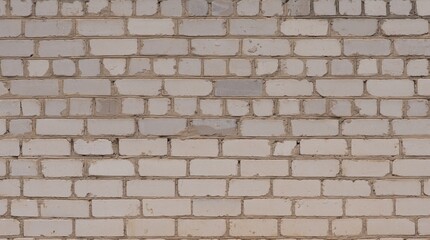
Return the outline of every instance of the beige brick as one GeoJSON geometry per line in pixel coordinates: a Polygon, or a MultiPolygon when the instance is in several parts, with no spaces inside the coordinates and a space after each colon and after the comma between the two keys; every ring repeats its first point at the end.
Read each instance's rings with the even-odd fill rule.
{"type": "Polygon", "coordinates": [[[387,135],[389,130],[389,124],[388,120],[382,119],[355,119],[351,120],[347,120],[342,123],[342,135],[357,135],[361,136],[365,135],[369,136],[382,135],[387,135]]]}
{"type": "Polygon", "coordinates": [[[294,51],[297,55],[302,56],[339,56],[341,53],[341,46],[339,41],[334,39],[308,39],[304,40],[296,40],[295,42],[295,46],[294,51]]]}
{"type": "MultiPolygon", "coordinates": [[[[180,216],[191,215],[191,199],[142,199],[143,209],[143,216],[180,216]]],[[[194,200],[194,202],[198,200],[194,200]]],[[[194,212],[196,211],[194,208],[194,212]]]]}
{"type": "Polygon", "coordinates": [[[75,235],[78,237],[104,236],[124,236],[124,221],[121,219],[76,219],[75,222],[75,235]]]}
{"type": "Polygon", "coordinates": [[[131,176],[135,175],[135,172],[134,165],[131,161],[127,160],[111,159],[113,160],[94,160],[88,163],[89,167],[88,168],[88,174],[91,176],[131,176]]]}
{"type": "Polygon", "coordinates": [[[334,32],[335,32],[341,36],[371,36],[375,34],[378,28],[378,21],[375,19],[334,19],[332,24],[332,28],[334,32]]]}
{"type": "Polygon", "coordinates": [[[140,52],[144,55],[187,55],[189,51],[188,48],[188,41],[185,39],[174,39],[161,38],[157,39],[146,39],[142,40],[142,44],[143,44],[142,48],[140,52]]]}
{"type": "Polygon", "coordinates": [[[393,126],[393,130],[395,135],[426,135],[430,134],[430,129],[429,131],[428,126],[430,126],[430,121],[426,119],[410,119],[406,120],[393,120],[392,124],[393,126]]]}
{"type": "Polygon", "coordinates": [[[20,196],[20,181],[17,179],[3,179],[1,180],[0,181],[0,196],[5,196],[3,197],[12,196],[20,196]]]}
{"type": "Polygon", "coordinates": [[[300,141],[300,154],[303,155],[346,155],[348,152],[347,147],[347,143],[345,140],[341,139],[304,139],[300,141]]]}
{"type": "Polygon", "coordinates": [[[70,197],[71,193],[72,184],[70,180],[54,180],[32,179],[28,179],[24,181],[23,192],[24,196],[35,197],[70,197]]]}
{"type": "Polygon", "coordinates": [[[12,200],[10,205],[11,211],[11,216],[26,217],[36,217],[39,215],[38,204],[37,200],[28,200],[20,199],[18,200],[12,200]]]}
{"type": "Polygon", "coordinates": [[[119,154],[129,156],[145,155],[156,156],[162,156],[167,154],[167,138],[159,138],[157,139],[120,139],[119,144],[119,154]]]}
{"type": "Polygon", "coordinates": [[[368,80],[366,84],[367,88],[367,90],[372,96],[383,97],[401,97],[412,96],[414,93],[414,82],[410,80],[368,80]]]}
{"type": "Polygon", "coordinates": [[[43,200],[40,209],[42,217],[62,217],[60,218],[69,217],[79,218],[82,217],[89,217],[89,202],[85,200],[43,200]]]}
{"type": "Polygon", "coordinates": [[[216,160],[212,159],[196,159],[190,161],[190,175],[203,176],[232,176],[237,175],[238,162],[237,160],[217,159],[216,160]]]}
{"type": "Polygon", "coordinates": [[[193,199],[193,216],[206,216],[215,217],[224,216],[237,216],[241,214],[241,199],[193,199]]]}
{"type": "Polygon", "coordinates": [[[405,216],[415,216],[419,215],[423,216],[427,216],[430,214],[429,199],[409,198],[403,198],[401,199],[396,199],[396,215],[405,216]]]}
{"type": "Polygon", "coordinates": [[[393,200],[389,199],[348,199],[345,204],[346,214],[348,216],[389,216],[393,215],[394,207],[393,200]]]}
{"type": "Polygon", "coordinates": [[[419,181],[415,180],[400,179],[398,180],[378,180],[374,182],[374,191],[376,195],[420,195],[421,193],[421,185],[419,181]]]}
{"type": "Polygon", "coordinates": [[[22,146],[22,154],[25,156],[35,156],[46,155],[50,156],[52,155],[65,156],[70,155],[71,149],[71,145],[69,141],[65,139],[31,139],[33,140],[23,141],[22,146]],[[47,145],[50,148],[46,148],[47,145]]]}
{"type": "Polygon", "coordinates": [[[11,94],[23,96],[54,96],[59,95],[59,85],[57,80],[40,80],[32,79],[31,81],[29,80],[14,80],[10,82],[10,90],[11,94]]]}
{"type": "Polygon", "coordinates": [[[286,196],[297,197],[299,196],[308,197],[321,196],[321,182],[318,180],[273,180],[273,196],[286,196]]]}
{"type": "Polygon", "coordinates": [[[259,56],[282,56],[289,55],[291,51],[290,47],[290,43],[288,40],[280,39],[243,39],[242,51],[244,55],[259,56]]]}
{"type": "Polygon", "coordinates": [[[127,182],[126,193],[127,196],[133,196],[154,197],[171,197],[175,195],[175,184],[173,180],[131,180],[127,182]]]}
{"type": "Polygon", "coordinates": [[[239,40],[233,39],[191,39],[191,50],[193,54],[201,56],[209,55],[222,56],[232,56],[236,55],[239,51],[239,40]]]}
{"type": "Polygon", "coordinates": [[[289,176],[289,162],[286,160],[242,160],[240,163],[240,172],[241,176],[252,176],[256,177],[275,176],[289,176]]]}
{"type": "Polygon", "coordinates": [[[229,183],[228,195],[231,196],[263,196],[267,194],[268,194],[270,188],[270,184],[269,180],[256,180],[236,179],[232,179],[229,183]]]}
{"type": "Polygon", "coordinates": [[[241,126],[241,134],[244,136],[281,136],[285,134],[285,129],[284,124],[282,120],[272,120],[266,119],[262,120],[250,119],[246,119],[242,121],[241,126]]]}
{"type": "Polygon", "coordinates": [[[344,54],[348,56],[362,55],[369,56],[385,56],[389,55],[391,51],[390,48],[391,42],[387,39],[346,39],[348,40],[344,40],[344,54]]]}
{"type": "Polygon", "coordinates": [[[176,139],[171,140],[171,156],[204,156],[211,157],[218,156],[218,139],[188,139],[184,140],[176,139]]]}
{"type": "Polygon", "coordinates": [[[395,139],[353,139],[351,143],[352,155],[360,156],[373,155],[379,156],[386,155],[399,155],[399,141],[395,139]]]}
{"type": "Polygon", "coordinates": [[[135,123],[133,119],[88,119],[87,124],[88,132],[92,135],[132,135],[135,131],[135,123]]]}
{"type": "Polygon", "coordinates": [[[246,139],[237,139],[235,140],[224,140],[222,144],[223,156],[268,156],[270,153],[270,146],[268,140],[246,139]]]}
{"type": "Polygon", "coordinates": [[[123,196],[123,184],[121,180],[79,180],[75,182],[74,189],[76,196],[81,197],[119,197],[123,196]]]}
{"type": "Polygon", "coordinates": [[[79,154],[82,155],[108,155],[113,154],[112,142],[106,139],[88,140],[79,139],[74,141],[74,151],[79,154]]]}
{"type": "Polygon", "coordinates": [[[426,218],[422,218],[418,220],[418,233],[421,235],[429,234],[430,219],[426,218]]]}
{"type": "Polygon", "coordinates": [[[39,119],[37,120],[36,121],[36,134],[43,135],[82,135],[84,128],[84,122],[83,120],[73,119],[39,119]]]}
{"type": "Polygon", "coordinates": [[[327,236],[329,229],[329,224],[328,220],[324,219],[302,219],[282,219],[280,229],[281,235],[286,236],[297,236],[301,237],[306,236],[327,236]]]}
{"type": "Polygon", "coordinates": [[[178,191],[180,196],[225,196],[226,192],[226,180],[220,179],[180,179],[178,182],[178,191]]]}
{"type": "Polygon", "coordinates": [[[21,21],[19,20],[14,20],[10,19],[12,20],[4,20],[0,21],[0,29],[2,29],[2,31],[0,34],[1,37],[16,37],[20,35],[21,35],[22,31],[21,26],[21,21]]]}
{"type": "Polygon", "coordinates": [[[46,37],[63,36],[67,36],[71,34],[72,30],[72,20],[29,20],[24,22],[25,24],[25,37],[46,37]]]}
{"type": "Polygon", "coordinates": [[[110,95],[111,93],[111,83],[109,80],[105,79],[68,79],[63,81],[64,83],[63,90],[65,94],[69,94],[72,95],[76,94],[83,95],[110,95]]]}
{"type": "Polygon", "coordinates": [[[324,180],[323,183],[323,195],[326,196],[370,196],[371,192],[371,188],[369,182],[361,180],[352,181],[348,180],[324,180]]]}
{"type": "Polygon", "coordinates": [[[37,219],[25,219],[23,223],[24,236],[45,237],[51,237],[70,236],[72,233],[72,220],[65,220],[57,219],[59,220],[37,219]]]}
{"type": "Polygon", "coordinates": [[[173,35],[174,33],[175,22],[171,19],[134,19],[130,18],[128,21],[128,25],[127,25],[129,33],[133,35],[173,35]]]}
{"type": "Polygon", "coordinates": [[[79,35],[86,36],[118,36],[123,35],[125,31],[124,26],[124,21],[120,19],[96,19],[88,20],[84,19],[80,19],[76,21],[76,26],[77,24],[76,30],[79,35]]]}
{"type": "Polygon", "coordinates": [[[374,235],[414,235],[415,233],[415,223],[408,219],[404,219],[398,218],[400,219],[368,219],[367,222],[367,234],[374,235]]]}
{"type": "Polygon", "coordinates": [[[275,35],[277,28],[277,23],[276,19],[272,19],[269,18],[265,19],[230,19],[230,34],[233,35],[263,35],[261,36],[270,35],[275,35]]]}
{"type": "Polygon", "coordinates": [[[19,235],[20,233],[20,223],[18,220],[14,219],[0,219],[0,230],[4,236],[15,235],[19,235]]]}
{"type": "Polygon", "coordinates": [[[387,175],[390,171],[390,165],[389,161],[381,160],[342,160],[342,173],[344,176],[365,177],[381,177],[387,175]]]}
{"type": "Polygon", "coordinates": [[[281,23],[280,30],[284,35],[297,36],[322,36],[327,35],[328,31],[328,22],[327,20],[319,19],[290,19],[281,23]]]}
{"type": "Polygon", "coordinates": [[[428,33],[429,27],[429,23],[427,20],[421,19],[390,19],[388,20],[384,20],[382,23],[381,28],[383,32],[387,35],[421,35],[427,33],[428,33]]]}
{"type": "Polygon", "coordinates": [[[294,160],[292,163],[292,175],[295,176],[319,177],[332,177],[336,176],[339,172],[339,160],[294,160]]]}
{"type": "Polygon", "coordinates": [[[165,80],[164,83],[167,94],[175,96],[205,96],[210,94],[212,90],[212,85],[211,81],[207,80],[188,80],[175,79],[171,80],[165,80]]]}
{"type": "Polygon", "coordinates": [[[39,47],[38,52],[40,57],[69,57],[84,56],[85,54],[86,48],[83,40],[77,39],[75,40],[41,40],[39,43],[39,47]]]}
{"type": "Polygon", "coordinates": [[[364,95],[363,94],[364,88],[364,84],[362,80],[357,79],[355,80],[336,80],[332,79],[334,80],[316,80],[316,91],[323,96],[332,97],[358,96],[364,95]]]}
{"type": "Polygon", "coordinates": [[[426,139],[403,139],[402,141],[403,151],[405,155],[410,155],[423,156],[430,155],[430,141],[426,139]]]}
{"type": "Polygon", "coordinates": [[[393,161],[393,175],[402,176],[429,176],[430,162],[430,161],[423,159],[398,159],[393,161]]]}
{"type": "Polygon", "coordinates": [[[298,216],[342,216],[342,200],[338,199],[309,199],[307,200],[297,200],[295,203],[295,214],[298,216]]]}
{"type": "Polygon", "coordinates": [[[276,80],[270,80],[266,81],[266,91],[268,95],[273,96],[307,96],[312,95],[313,89],[313,84],[310,82],[306,80],[284,80],[278,79],[276,80]]]}
{"type": "Polygon", "coordinates": [[[181,236],[188,236],[186,237],[199,236],[212,237],[225,235],[226,231],[226,221],[222,219],[180,219],[178,222],[178,235],[181,236]]]}
{"type": "Polygon", "coordinates": [[[292,127],[292,134],[295,136],[333,136],[337,135],[339,130],[338,127],[338,121],[336,120],[293,120],[291,121],[292,127]]]}
{"type": "Polygon", "coordinates": [[[346,219],[337,219],[333,220],[332,225],[332,231],[334,235],[339,236],[344,236],[359,235],[362,231],[363,224],[361,219],[356,219],[348,218],[346,219]]]}
{"type": "Polygon", "coordinates": [[[34,42],[31,40],[1,40],[0,43],[0,56],[3,57],[13,57],[11,56],[20,57],[28,57],[34,54],[34,42]]]}
{"type": "Polygon", "coordinates": [[[128,55],[132,55],[137,53],[137,39],[92,39],[90,40],[89,41],[89,45],[91,49],[90,53],[97,56],[98,55],[102,56],[107,55],[122,55],[120,56],[128,55]]]}
{"type": "Polygon", "coordinates": [[[138,216],[140,213],[140,201],[136,199],[117,199],[113,200],[91,200],[92,206],[92,215],[95,217],[123,217],[138,216]]]}
{"type": "Polygon", "coordinates": [[[229,225],[230,223],[230,235],[233,236],[277,236],[277,220],[273,219],[231,219],[229,225]]]}
{"type": "MultiPolygon", "coordinates": [[[[0,141],[0,156],[19,156],[20,154],[20,143],[18,139],[3,139],[1,140],[0,141]]],[[[24,147],[23,150],[23,155],[25,155],[24,151],[24,147]]]]}
{"type": "Polygon", "coordinates": [[[187,163],[185,160],[165,159],[167,160],[161,159],[143,159],[138,162],[139,167],[138,169],[139,175],[144,176],[186,176],[186,169],[187,163]]]}
{"type": "Polygon", "coordinates": [[[173,236],[175,232],[175,223],[174,219],[128,219],[126,222],[126,230],[127,236],[165,236],[173,236]]]}
{"type": "Polygon", "coordinates": [[[179,34],[187,36],[222,36],[226,34],[226,21],[221,19],[184,19],[179,22],[179,34]]]}
{"type": "Polygon", "coordinates": [[[77,177],[82,176],[83,172],[83,162],[79,160],[66,160],[56,159],[54,160],[43,160],[41,163],[41,170],[44,177],[77,177]]]}
{"type": "Polygon", "coordinates": [[[292,204],[290,200],[284,199],[251,199],[247,200],[244,200],[244,215],[251,216],[255,215],[260,216],[282,216],[291,215],[291,208],[292,204]]]}

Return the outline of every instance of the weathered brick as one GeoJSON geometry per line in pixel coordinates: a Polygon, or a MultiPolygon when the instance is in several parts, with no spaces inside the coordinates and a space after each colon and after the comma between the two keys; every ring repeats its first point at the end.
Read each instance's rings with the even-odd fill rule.
{"type": "Polygon", "coordinates": [[[124,26],[124,21],[120,19],[95,19],[91,20],[79,19],[76,23],[76,30],[79,35],[86,36],[118,36],[123,35],[125,31],[124,26]]]}
{"type": "Polygon", "coordinates": [[[128,55],[132,55],[137,53],[137,39],[92,39],[90,40],[89,41],[89,45],[91,49],[90,52],[93,55],[102,55],[100,56],[109,55],[122,55],[120,56],[128,55]]]}
{"type": "Polygon", "coordinates": [[[328,31],[328,21],[326,20],[303,19],[302,19],[290,19],[292,20],[287,20],[281,23],[280,30],[284,35],[295,36],[322,36],[327,35],[328,31]]]}
{"type": "Polygon", "coordinates": [[[174,31],[175,24],[172,19],[131,19],[131,17],[128,21],[128,25],[127,25],[129,33],[133,35],[173,35],[174,31]]]}
{"type": "Polygon", "coordinates": [[[72,20],[29,20],[25,22],[25,37],[44,37],[63,36],[67,36],[71,34],[72,30],[72,20]]]}
{"type": "Polygon", "coordinates": [[[333,31],[340,35],[341,36],[371,36],[375,34],[378,28],[377,24],[378,24],[377,20],[375,19],[334,19],[333,22],[332,27],[333,31]]]}
{"type": "Polygon", "coordinates": [[[243,39],[242,51],[244,55],[259,56],[283,56],[291,54],[290,41],[282,39],[243,39]]]}
{"type": "Polygon", "coordinates": [[[191,39],[191,50],[193,54],[201,56],[207,55],[226,56],[232,56],[236,55],[239,51],[239,40],[233,39],[191,39]]]}
{"type": "Polygon", "coordinates": [[[175,221],[172,219],[130,219],[126,221],[126,232],[128,236],[146,236],[150,237],[159,236],[173,236],[175,232],[175,221]]]}
{"type": "Polygon", "coordinates": [[[391,42],[386,39],[348,39],[344,41],[344,54],[348,56],[363,56],[361,55],[370,56],[386,56],[390,54],[391,50],[390,51],[391,42]]]}
{"type": "Polygon", "coordinates": [[[294,51],[297,55],[302,56],[339,56],[341,53],[341,46],[339,41],[334,39],[325,39],[321,40],[311,39],[307,39],[305,40],[296,40],[295,42],[295,46],[294,51]]]}
{"type": "Polygon", "coordinates": [[[83,40],[75,39],[77,40],[41,40],[39,43],[39,47],[38,52],[40,57],[69,57],[84,56],[86,49],[85,44],[83,40]]]}

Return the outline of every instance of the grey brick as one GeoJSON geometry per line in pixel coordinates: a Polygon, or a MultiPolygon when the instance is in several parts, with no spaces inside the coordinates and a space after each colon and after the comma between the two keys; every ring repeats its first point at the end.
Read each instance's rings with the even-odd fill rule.
{"type": "Polygon", "coordinates": [[[148,135],[175,135],[185,130],[186,126],[186,119],[172,119],[174,118],[151,119],[147,118],[149,119],[143,119],[138,122],[139,126],[139,130],[141,134],[148,135]]]}
{"type": "Polygon", "coordinates": [[[194,119],[191,123],[191,127],[190,131],[202,135],[235,135],[237,132],[237,124],[235,119],[194,119]]]}
{"type": "Polygon", "coordinates": [[[215,82],[215,96],[261,96],[263,93],[263,84],[261,80],[219,80],[215,82]]]}

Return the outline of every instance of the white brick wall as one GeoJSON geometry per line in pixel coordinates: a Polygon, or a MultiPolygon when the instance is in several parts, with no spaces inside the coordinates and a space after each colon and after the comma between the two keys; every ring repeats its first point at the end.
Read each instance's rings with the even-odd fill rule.
{"type": "Polygon", "coordinates": [[[430,90],[429,67],[430,45],[429,34],[430,0],[66,0],[0,0],[0,239],[289,239],[417,240],[430,238],[430,90]]]}

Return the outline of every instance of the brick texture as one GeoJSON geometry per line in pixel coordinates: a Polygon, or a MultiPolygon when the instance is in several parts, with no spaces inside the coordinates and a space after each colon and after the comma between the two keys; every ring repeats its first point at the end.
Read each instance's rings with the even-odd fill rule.
{"type": "Polygon", "coordinates": [[[292,239],[430,240],[430,76],[429,72],[430,40],[429,30],[430,0],[0,0],[0,240],[63,239],[292,239]]]}

